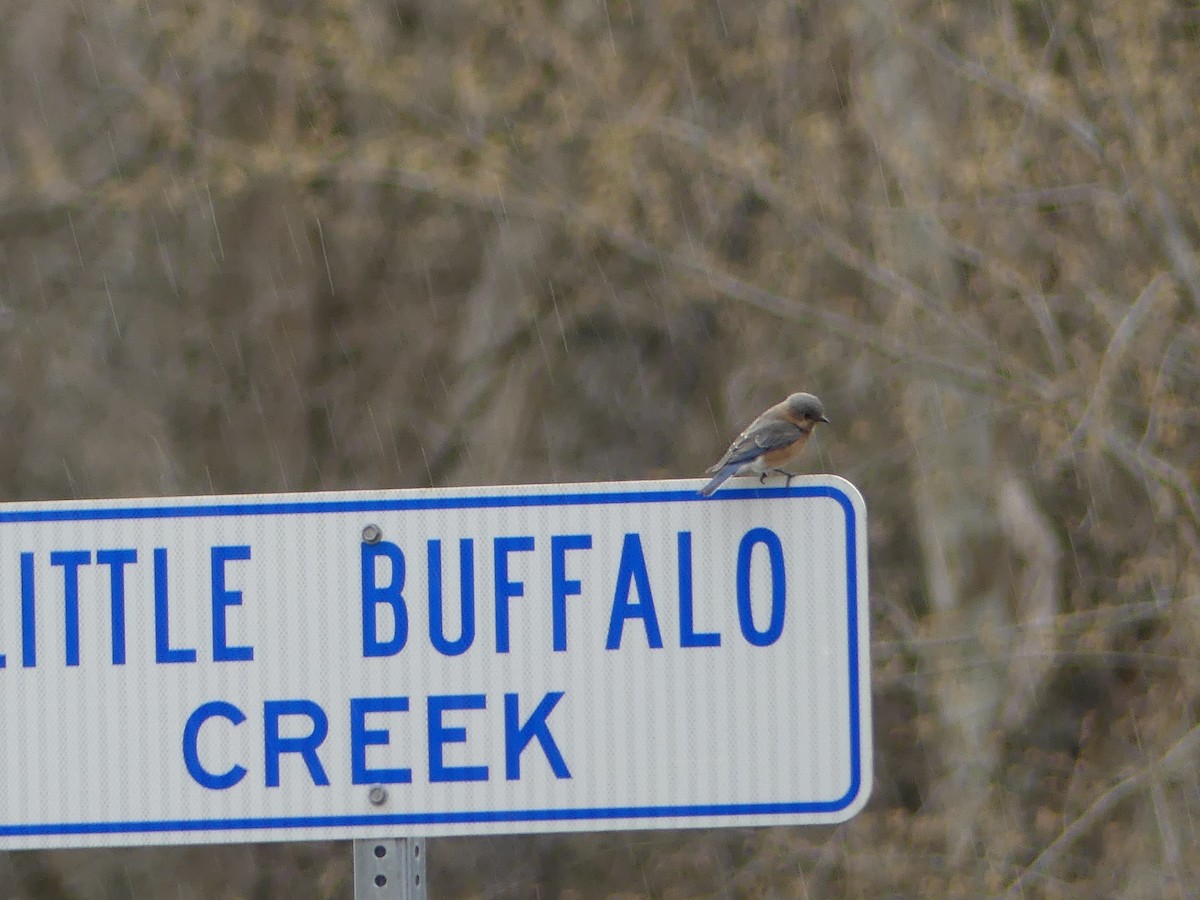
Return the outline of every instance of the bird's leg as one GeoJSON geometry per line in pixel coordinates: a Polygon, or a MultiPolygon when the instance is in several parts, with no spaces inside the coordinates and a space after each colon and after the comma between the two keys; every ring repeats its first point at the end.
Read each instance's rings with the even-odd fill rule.
{"type": "Polygon", "coordinates": [[[790,487],[790,483],[792,479],[795,476],[792,474],[787,474],[786,477],[786,481],[785,486],[790,487]]]}
{"type": "Polygon", "coordinates": [[[760,474],[760,484],[766,483],[765,482],[765,480],[767,476],[767,474],[768,473],[764,472],[760,474]]]}

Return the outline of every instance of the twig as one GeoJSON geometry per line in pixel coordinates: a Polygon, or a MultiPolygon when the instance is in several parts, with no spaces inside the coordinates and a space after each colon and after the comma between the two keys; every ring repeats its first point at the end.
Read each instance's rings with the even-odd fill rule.
{"type": "Polygon", "coordinates": [[[1163,273],[1159,273],[1144,288],[1119,323],[1103,354],[1092,393],[1076,427],[1060,453],[1066,452],[1078,443],[1084,435],[1091,431],[1096,412],[1107,404],[1115,377],[1134,338],[1142,326],[1146,322],[1160,297],[1170,299],[1170,295],[1162,290],[1169,277],[1163,273]]]}
{"type": "Polygon", "coordinates": [[[1129,142],[1150,186],[1156,212],[1162,227],[1159,233],[1163,250],[1179,279],[1186,287],[1198,312],[1200,312],[1200,266],[1196,261],[1196,248],[1191,245],[1184,232],[1178,212],[1160,177],[1160,168],[1150,156],[1146,135],[1150,133],[1140,118],[1135,105],[1128,92],[1129,81],[1107,41],[1096,35],[1096,42],[1105,71],[1108,75],[1117,104],[1126,128],[1129,142]]]}
{"type": "Polygon", "coordinates": [[[1105,429],[1098,432],[1108,450],[1135,475],[1151,474],[1162,483],[1176,492],[1185,505],[1193,521],[1200,525],[1200,498],[1188,473],[1169,462],[1151,453],[1144,447],[1126,436],[1105,429]]]}

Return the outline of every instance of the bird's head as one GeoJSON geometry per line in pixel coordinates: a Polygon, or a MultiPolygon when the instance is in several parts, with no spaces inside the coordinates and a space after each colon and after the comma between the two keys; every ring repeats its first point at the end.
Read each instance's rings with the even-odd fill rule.
{"type": "Polygon", "coordinates": [[[822,402],[814,394],[799,392],[791,395],[786,400],[787,410],[791,418],[801,427],[810,430],[818,423],[828,423],[829,421],[825,414],[822,402]]]}

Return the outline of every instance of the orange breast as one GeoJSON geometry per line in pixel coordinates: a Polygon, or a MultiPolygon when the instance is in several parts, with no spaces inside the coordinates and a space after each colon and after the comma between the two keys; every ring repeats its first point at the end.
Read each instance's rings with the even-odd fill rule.
{"type": "Polygon", "coordinates": [[[801,434],[797,440],[789,445],[771,450],[763,454],[761,459],[771,467],[779,467],[796,459],[802,450],[808,438],[808,434],[801,434]]]}

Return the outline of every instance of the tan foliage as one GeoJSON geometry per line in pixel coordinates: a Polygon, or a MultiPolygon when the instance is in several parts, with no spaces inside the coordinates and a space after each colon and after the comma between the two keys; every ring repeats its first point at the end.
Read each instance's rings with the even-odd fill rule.
{"type": "MultiPolygon", "coordinates": [[[[840,828],[434,842],[431,874],[436,896],[1187,896],[1197,882],[1200,547],[1200,131],[1200,16],[1181,2],[690,2],[343,0],[325,2],[7,2],[0,13],[0,411],[0,479],[7,499],[697,475],[756,411],[799,387],[820,393],[835,422],[811,455],[812,466],[855,480],[871,505],[878,787],[867,812],[840,828]]],[[[346,896],[348,848],[304,846],[14,854],[0,858],[1,894],[15,898],[346,896]]]]}

